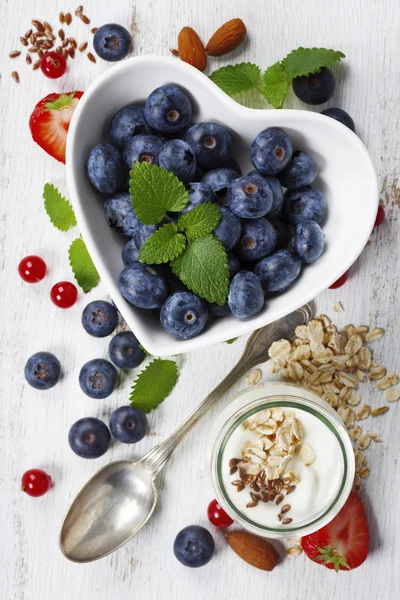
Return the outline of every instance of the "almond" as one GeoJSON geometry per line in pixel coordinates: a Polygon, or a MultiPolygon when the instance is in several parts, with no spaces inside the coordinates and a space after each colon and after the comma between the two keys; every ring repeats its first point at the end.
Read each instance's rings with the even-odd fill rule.
{"type": "Polygon", "coordinates": [[[246,35],[246,29],[245,25],[241,19],[237,18],[229,21],[222,25],[213,35],[210,39],[206,47],[207,54],[213,56],[221,56],[236,49],[243,41],[246,35]]]}
{"type": "Polygon", "coordinates": [[[180,59],[190,64],[201,71],[205,70],[207,62],[207,56],[203,44],[195,30],[190,27],[183,27],[178,36],[178,50],[180,59]]]}
{"type": "Polygon", "coordinates": [[[279,562],[279,556],[275,548],[269,541],[265,539],[243,530],[226,532],[225,537],[228,544],[236,553],[242,559],[249,564],[259,569],[267,571],[272,571],[279,562]]]}

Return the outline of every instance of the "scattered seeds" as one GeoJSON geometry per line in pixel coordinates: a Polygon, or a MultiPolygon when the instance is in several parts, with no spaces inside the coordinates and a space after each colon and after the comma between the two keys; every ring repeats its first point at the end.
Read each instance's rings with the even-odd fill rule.
{"type": "Polygon", "coordinates": [[[333,311],[338,313],[339,312],[344,312],[344,308],[341,302],[335,302],[333,306],[333,311]]]}
{"type": "Polygon", "coordinates": [[[283,518],[282,524],[285,525],[289,524],[291,523],[293,519],[291,518],[285,518],[284,520],[283,518]]]}
{"type": "Polygon", "coordinates": [[[389,410],[389,407],[387,406],[381,406],[371,411],[371,416],[373,417],[378,416],[385,413],[389,410]]]}
{"type": "Polygon", "coordinates": [[[33,70],[37,70],[40,66],[41,60],[39,59],[38,61],[37,59],[33,65],[33,70]]]}
{"type": "Polygon", "coordinates": [[[20,51],[16,50],[11,52],[10,51],[9,56],[10,58],[14,58],[18,57],[21,53],[20,51]]]}
{"type": "Polygon", "coordinates": [[[72,17],[71,13],[66,13],[64,18],[65,22],[68,26],[70,25],[72,21],[72,17]]]}
{"type": "Polygon", "coordinates": [[[83,12],[83,7],[81,4],[75,11],[75,16],[80,16],[83,12]]]}
{"type": "Polygon", "coordinates": [[[78,48],[77,47],[77,43],[75,39],[74,38],[70,38],[70,46],[74,49],[78,48]]]}
{"type": "Polygon", "coordinates": [[[79,46],[79,51],[81,52],[85,51],[88,45],[88,44],[89,43],[85,42],[80,45],[79,46]]]}
{"type": "Polygon", "coordinates": [[[33,26],[37,29],[38,32],[44,32],[45,30],[43,23],[42,24],[39,20],[33,19],[31,22],[33,26]]]}
{"type": "Polygon", "coordinates": [[[16,83],[19,83],[20,81],[18,72],[14,71],[11,74],[12,77],[16,83]]]}
{"type": "Polygon", "coordinates": [[[82,22],[86,24],[89,24],[90,23],[90,19],[85,15],[84,14],[80,14],[79,16],[82,22]]]}
{"type": "Polygon", "coordinates": [[[31,54],[27,54],[25,58],[27,64],[30,65],[32,63],[32,59],[30,55],[31,54]]]}
{"type": "Polygon", "coordinates": [[[88,52],[87,55],[88,58],[91,62],[96,63],[96,59],[94,55],[90,52],[88,52]]]}
{"type": "Polygon", "coordinates": [[[287,513],[291,509],[291,505],[287,504],[283,505],[285,506],[282,506],[280,513],[283,514],[287,513]]]}
{"type": "Polygon", "coordinates": [[[94,27],[90,29],[90,31],[93,35],[94,34],[96,33],[98,29],[97,27],[94,27]]]}
{"type": "Polygon", "coordinates": [[[39,49],[38,52],[38,56],[40,60],[43,56],[43,52],[42,49],[39,49]]]}
{"type": "Polygon", "coordinates": [[[45,20],[43,23],[44,30],[47,32],[51,33],[53,30],[52,26],[47,22],[45,20]]]}
{"type": "Polygon", "coordinates": [[[65,36],[65,33],[63,29],[59,29],[58,34],[59,38],[62,40],[64,40],[65,36]]]}
{"type": "Polygon", "coordinates": [[[32,29],[30,29],[24,34],[24,38],[28,39],[28,37],[29,39],[32,33],[32,29]]]}
{"type": "Polygon", "coordinates": [[[27,39],[26,38],[21,36],[20,38],[20,42],[21,42],[23,46],[28,46],[29,43],[27,39]]]}

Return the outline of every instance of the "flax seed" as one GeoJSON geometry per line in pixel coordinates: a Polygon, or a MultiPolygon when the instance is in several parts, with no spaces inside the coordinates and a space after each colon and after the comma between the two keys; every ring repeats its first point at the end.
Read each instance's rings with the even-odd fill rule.
{"type": "Polygon", "coordinates": [[[82,14],[83,10],[83,6],[81,4],[75,11],[75,15],[78,16],[80,16],[82,14]]]}
{"type": "Polygon", "coordinates": [[[37,36],[33,33],[30,37],[29,42],[33,45],[35,45],[37,40],[37,36]]]}
{"type": "Polygon", "coordinates": [[[53,41],[57,38],[56,37],[53,33],[49,32],[47,33],[46,34],[46,39],[53,41]]]}
{"type": "Polygon", "coordinates": [[[60,54],[62,54],[63,51],[62,50],[61,46],[57,46],[56,48],[56,52],[60,54]]]}
{"type": "Polygon", "coordinates": [[[28,53],[25,58],[27,64],[30,65],[32,63],[32,59],[30,55],[28,53]]]}
{"type": "Polygon", "coordinates": [[[294,485],[292,485],[287,489],[286,494],[287,495],[288,495],[294,492],[296,488],[296,486],[294,485]]]}
{"type": "Polygon", "coordinates": [[[14,71],[11,74],[12,77],[16,83],[19,83],[20,81],[18,72],[14,71]]]}
{"type": "Polygon", "coordinates": [[[59,38],[62,40],[64,40],[65,36],[64,30],[63,29],[59,29],[58,34],[59,38]]]}
{"type": "Polygon", "coordinates": [[[291,509],[291,505],[287,504],[285,504],[281,509],[281,514],[285,514],[286,513],[291,509]]]}
{"type": "Polygon", "coordinates": [[[79,51],[81,52],[85,51],[88,45],[88,44],[89,43],[85,42],[79,45],[79,51]]]}
{"type": "Polygon", "coordinates": [[[65,38],[62,43],[61,46],[63,48],[67,47],[69,44],[69,38],[65,38]]]}
{"type": "Polygon", "coordinates": [[[233,458],[229,460],[229,467],[232,467],[237,465],[240,461],[240,459],[234,458],[233,458]]]}
{"type": "Polygon", "coordinates": [[[230,468],[229,474],[232,475],[237,472],[238,469],[237,466],[234,466],[230,468]]]}
{"type": "Polygon", "coordinates": [[[43,23],[44,28],[46,32],[52,32],[53,30],[52,26],[47,22],[45,20],[43,23]]]}
{"type": "Polygon", "coordinates": [[[90,31],[93,35],[94,34],[96,33],[98,29],[97,27],[94,27],[90,29],[90,31]]]}
{"type": "Polygon", "coordinates": [[[42,32],[45,30],[44,26],[39,20],[33,19],[31,22],[33,26],[38,30],[36,31],[42,32]]]}
{"type": "Polygon", "coordinates": [[[282,502],[284,498],[283,494],[279,494],[276,498],[277,499],[275,501],[276,505],[278,505],[282,502]]]}
{"type": "Polygon", "coordinates": [[[170,51],[173,56],[178,57],[179,57],[179,51],[176,49],[171,48],[170,51]]]}
{"type": "Polygon", "coordinates": [[[41,61],[40,59],[36,61],[35,62],[33,65],[33,70],[37,70],[40,66],[41,61]]]}
{"type": "Polygon", "coordinates": [[[59,15],[59,20],[61,24],[62,22],[62,25],[65,21],[65,16],[63,12],[60,12],[59,15]]]}
{"type": "Polygon", "coordinates": [[[62,48],[62,53],[64,57],[64,58],[68,59],[69,55],[68,51],[65,47],[63,50],[62,48]]]}
{"type": "Polygon", "coordinates": [[[78,16],[80,17],[80,18],[83,23],[88,24],[90,23],[90,20],[86,15],[82,14],[78,16]]]}
{"type": "Polygon", "coordinates": [[[32,32],[32,29],[30,29],[25,33],[24,37],[27,39],[31,36],[32,32]]]}
{"type": "Polygon", "coordinates": [[[26,38],[21,36],[20,39],[21,44],[24,46],[28,46],[29,43],[27,39],[26,38]]]}
{"type": "Polygon", "coordinates": [[[72,21],[72,17],[71,13],[66,13],[65,16],[65,22],[68,26],[70,25],[72,21]]]}
{"type": "Polygon", "coordinates": [[[38,56],[40,60],[42,58],[44,53],[43,52],[40,48],[38,51],[38,56]]]}
{"type": "Polygon", "coordinates": [[[70,38],[70,44],[73,49],[76,49],[77,47],[77,43],[75,39],[74,38],[70,38]]]}
{"type": "Polygon", "coordinates": [[[241,484],[237,486],[237,492],[240,492],[244,490],[245,486],[242,482],[241,484]]]}
{"type": "Polygon", "coordinates": [[[285,518],[282,522],[283,525],[286,525],[291,523],[293,519],[291,518],[285,518]]]}
{"type": "Polygon", "coordinates": [[[10,51],[9,56],[10,58],[14,58],[18,57],[21,53],[20,51],[16,50],[11,52],[10,51]]]}
{"type": "Polygon", "coordinates": [[[91,62],[96,63],[96,59],[94,55],[90,52],[88,52],[87,55],[88,58],[91,62]]]}
{"type": "Polygon", "coordinates": [[[39,48],[36,46],[31,46],[28,50],[28,52],[33,53],[35,53],[39,51],[39,48]]]}
{"type": "Polygon", "coordinates": [[[246,505],[247,508],[251,508],[257,506],[258,503],[253,501],[252,502],[248,502],[246,505]]]}
{"type": "Polygon", "coordinates": [[[52,41],[50,40],[44,40],[42,44],[41,45],[42,50],[43,48],[47,50],[51,49],[54,45],[52,41]]]}

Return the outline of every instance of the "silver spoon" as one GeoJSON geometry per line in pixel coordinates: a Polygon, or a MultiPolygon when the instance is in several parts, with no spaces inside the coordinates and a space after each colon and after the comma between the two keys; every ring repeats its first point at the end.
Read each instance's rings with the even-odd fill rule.
{"type": "Polygon", "coordinates": [[[272,342],[284,338],[291,338],[297,325],[306,323],[312,316],[313,310],[309,304],[281,319],[254,332],[249,338],[242,356],[237,364],[220,383],[170,437],[156,446],[137,462],[133,462],[125,460],[114,462],[100,469],[86,484],[75,498],[65,518],[60,535],[60,547],[63,553],[69,560],[80,563],[90,562],[103,557],[115,551],[133,537],[147,522],[153,513],[158,500],[158,494],[156,478],[167,462],[175,448],[200,420],[221,398],[234,383],[251,368],[269,359],[268,350],[272,342]]]}

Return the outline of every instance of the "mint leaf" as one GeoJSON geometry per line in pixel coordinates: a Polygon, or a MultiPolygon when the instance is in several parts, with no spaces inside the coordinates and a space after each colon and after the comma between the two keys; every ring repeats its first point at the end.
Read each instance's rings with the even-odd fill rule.
{"type": "Polygon", "coordinates": [[[222,244],[215,236],[210,235],[199,239],[190,240],[185,251],[171,263],[174,274],[192,291],[208,301],[213,303],[214,302],[220,305],[224,304],[228,295],[229,273],[226,250],[222,244]]]}
{"type": "Polygon", "coordinates": [[[260,68],[254,64],[245,62],[234,65],[230,65],[219,69],[215,71],[209,76],[212,81],[226,93],[229,95],[247,91],[254,88],[258,85],[260,77],[260,68]]]}
{"type": "Polygon", "coordinates": [[[234,343],[238,338],[236,337],[234,338],[228,340],[227,339],[225,343],[230,345],[234,343]]]}
{"type": "Polygon", "coordinates": [[[282,108],[283,103],[290,85],[290,79],[287,74],[281,63],[277,62],[266,70],[263,77],[263,90],[262,92],[267,102],[277,109],[282,108]]]}
{"type": "Polygon", "coordinates": [[[186,205],[188,201],[188,193],[183,184],[174,174],[156,165],[151,165],[147,162],[137,163],[134,164],[130,174],[130,192],[134,210],[138,218],[143,224],[152,225],[159,223],[165,216],[167,211],[180,212],[186,205]]]}
{"type": "Polygon", "coordinates": [[[72,207],[69,201],[65,199],[54,185],[46,183],[44,187],[43,195],[44,201],[44,207],[48,216],[49,216],[51,223],[58,229],[62,231],[68,231],[69,228],[76,225],[76,218],[72,207]]]}
{"type": "Polygon", "coordinates": [[[282,62],[284,68],[289,77],[292,78],[318,72],[322,67],[330,65],[341,60],[345,55],[341,52],[323,48],[306,48],[300,47],[296,50],[293,50],[282,62]]]}
{"type": "Polygon", "coordinates": [[[81,238],[76,238],[71,244],[69,250],[69,261],[75,277],[79,285],[83,290],[86,293],[98,285],[100,277],[87,250],[85,243],[81,238]]]}
{"type": "Polygon", "coordinates": [[[178,380],[178,368],[176,362],[169,360],[159,359],[155,359],[138,375],[132,387],[130,397],[131,405],[136,407],[146,413],[148,413],[155,409],[171,392],[178,380]]]}
{"type": "Polygon", "coordinates": [[[178,257],[184,250],[186,246],[186,237],[178,232],[178,227],[174,224],[170,223],[163,226],[153,233],[149,239],[144,244],[141,248],[139,254],[139,260],[144,263],[151,264],[157,264],[166,263],[178,257]]]}
{"type": "Polygon", "coordinates": [[[179,229],[185,232],[188,238],[193,240],[195,239],[204,237],[214,231],[221,217],[220,205],[208,202],[200,205],[184,215],[180,216],[178,220],[178,225],[179,229]]]}

